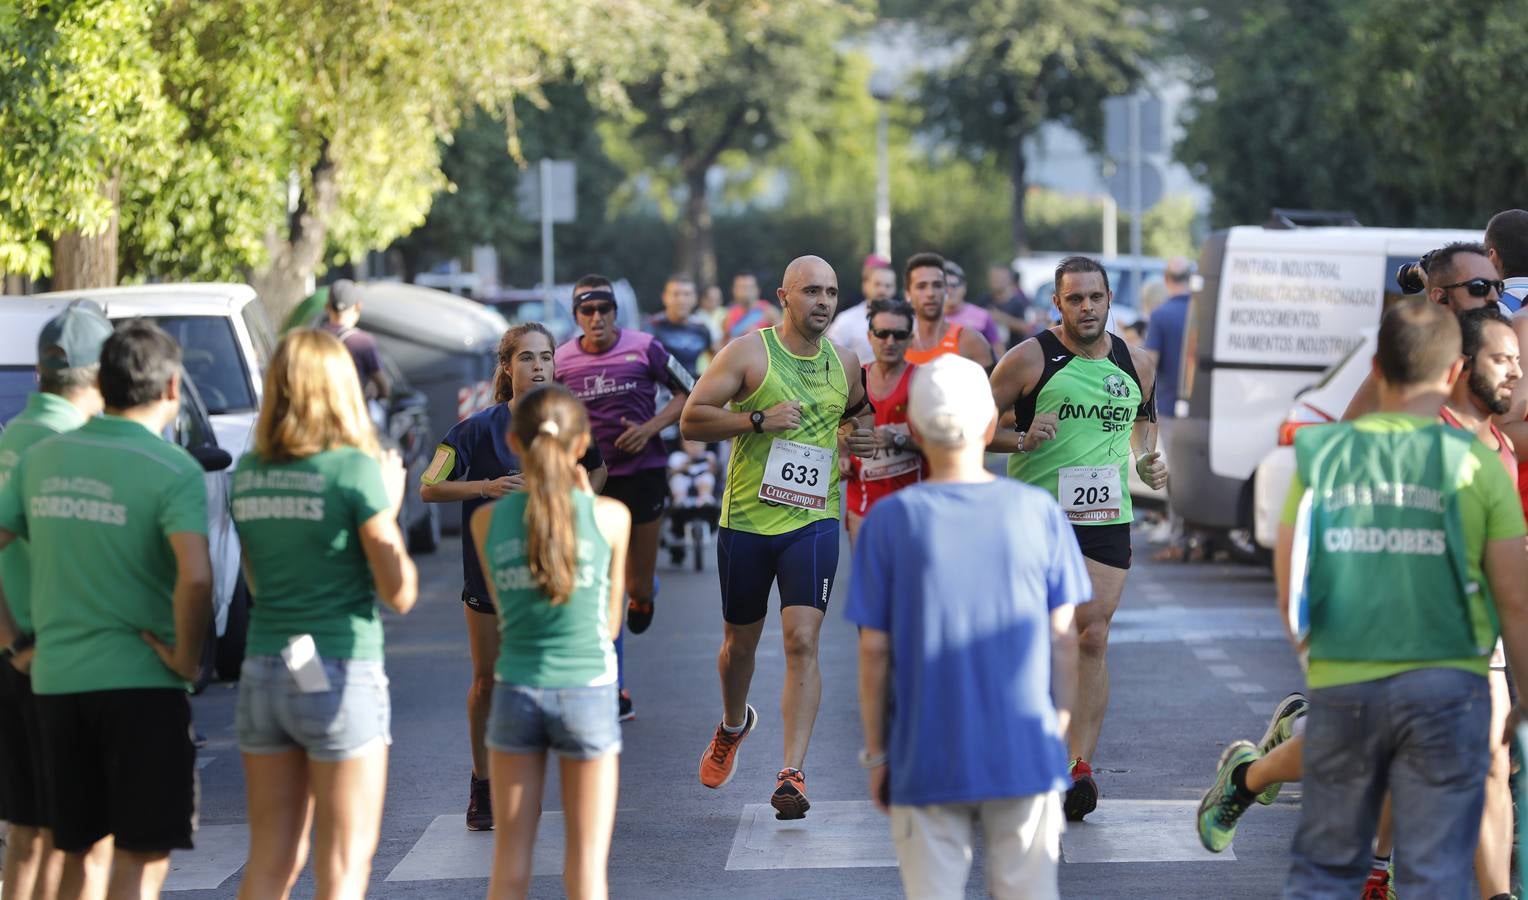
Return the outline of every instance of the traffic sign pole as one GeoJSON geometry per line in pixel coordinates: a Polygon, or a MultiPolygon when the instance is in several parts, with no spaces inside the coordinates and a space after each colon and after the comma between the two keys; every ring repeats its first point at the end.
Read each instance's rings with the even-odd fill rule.
{"type": "Polygon", "coordinates": [[[545,158],[539,161],[541,240],[541,255],[543,279],[543,307],[548,308],[553,301],[554,279],[554,265],[552,193],[552,160],[545,158]]]}

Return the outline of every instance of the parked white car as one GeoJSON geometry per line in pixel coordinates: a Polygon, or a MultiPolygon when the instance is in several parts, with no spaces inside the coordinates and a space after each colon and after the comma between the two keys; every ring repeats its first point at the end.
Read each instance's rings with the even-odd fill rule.
{"type": "MultiPolygon", "coordinates": [[[[213,563],[216,588],[214,598],[220,635],[224,630],[239,574],[240,549],[229,511],[229,467],[234,459],[219,445],[216,430],[193,377],[183,369],[184,383],[181,412],[164,436],[194,455],[206,471],[209,549],[213,563]]],[[[36,340],[42,326],[66,307],[74,296],[50,295],[0,298],[0,429],[25,407],[28,396],[36,390],[36,340]]],[[[216,662],[211,645],[205,667],[209,676],[216,662]]]]}
{"type": "Polygon", "coordinates": [[[1255,470],[1253,482],[1254,538],[1262,548],[1272,549],[1276,543],[1280,517],[1295,472],[1294,435],[1302,427],[1339,421],[1371,369],[1371,361],[1377,346],[1377,327],[1361,329],[1361,340],[1315,384],[1297,394],[1295,402],[1278,427],[1276,446],[1265,455],[1255,470]]]}
{"type": "MultiPolygon", "coordinates": [[[[87,298],[99,304],[113,321],[142,316],[164,328],[182,347],[184,369],[198,390],[208,412],[218,445],[237,459],[253,445],[253,432],[263,392],[263,372],[274,351],[274,333],[255,291],[249,285],[226,283],[162,284],[69,291],[35,295],[32,300],[62,305],[75,298],[87,298]]],[[[235,679],[242,663],[250,597],[242,578],[238,539],[229,512],[229,472],[209,477],[209,539],[213,542],[215,623],[218,635],[217,670],[221,678],[235,679]]]]}

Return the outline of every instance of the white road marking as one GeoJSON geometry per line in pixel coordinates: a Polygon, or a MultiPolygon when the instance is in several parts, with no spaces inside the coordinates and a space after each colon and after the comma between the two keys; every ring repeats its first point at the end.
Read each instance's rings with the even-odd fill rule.
{"type": "Polygon", "coordinates": [[[1206,646],[1193,646],[1191,651],[1195,657],[1202,661],[1208,662],[1213,661],[1223,661],[1229,659],[1226,651],[1218,647],[1206,646]]]}
{"type": "Polygon", "coordinates": [[[212,756],[206,756],[198,755],[196,759],[195,766],[196,770],[203,770],[214,761],[218,757],[212,756]]]}
{"type": "Polygon", "coordinates": [[[1231,682],[1226,684],[1226,687],[1232,691],[1241,694],[1257,694],[1266,693],[1266,688],[1258,684],[1242,682],[1231,682]]]}
{"type": "Polygon", "coordinates": [[[1105,797],[1084,822],[1067,824],[1062,840],[1063,859],[1067,863],[1173,862],[1236,861],[1233,847],[1218,854],[1207,852],[1199,842],[1195,826],[1196,801],[1142,800],[1110,800],[1105,797]]]}
{"type": "Polygon", "coordinates": [[[194,834],[195,849],[190,851],[173,851],[170,856],[169,871],[163,891],[207,890],[219,887],[243,866],[247,857],[249,835],[247,824],[202,825],[194,834]]]}
{"type": "MultiPolygon", "coordinates": [[[[417,881],[459,879],[489,879],[493,852],[494,831],[474,832],[466,830],[461,813],[437,816],[408,853],[388,874],[386,881],[417,881]]],[[[541,813],[533,856],[533,875],[561,875],[563,870],[565,838],[564,814],[559,811],[541,813]]]]}
{"type": "Polygon", "coordinates": [[[1110,643],[1160,643],[1173,642],[1202,643],[1217,641],[1287,640],[1284,627],[1276,611],[1270,608],[1208,607],[1189,609],[1179,606],[1164,605],[1151,608],[1121,608],[1111,622],[1110,643]]]}
{"type": "Polygon", "coordinates": [[[766,804],[749,804],[743,809],[726,866],[726,870],[880,867],[895,867],[897,862],[887,817],[878,812],[870,801],[820,801],[812,804],[805,820],[777,821],[774,809],[766,804]]]}
{"type": "Polygon", "coordinates": [[[1208,667],[1211,674],[1215,677],[1225,679],[1237,679],[1245,677],[1245,673],[1239,666],[1226,664],[1228,665],[1211,665],[1208,667]]]}

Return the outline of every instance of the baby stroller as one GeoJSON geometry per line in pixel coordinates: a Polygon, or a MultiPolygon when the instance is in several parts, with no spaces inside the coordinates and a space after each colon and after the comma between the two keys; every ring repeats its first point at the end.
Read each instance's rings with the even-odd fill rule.
{"type": "Polygon", "coordinates": [[[714,539],[720,515],[720,506],[716,499],[716,460],[714,452],[708,448],[701,454],[694,456],[680,450],[671,454],[669,470],[670,500],[666,524],[661,533],[673,567],[684,567],[687,555],[692,560],[695,571],[703,571],[707,545],[714,539]]]}

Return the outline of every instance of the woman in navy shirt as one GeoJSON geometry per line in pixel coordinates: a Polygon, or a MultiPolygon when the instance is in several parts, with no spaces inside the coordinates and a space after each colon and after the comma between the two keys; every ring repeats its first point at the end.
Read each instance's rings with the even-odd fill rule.
{"type": "MultiPolygon", "coordinates": [[[[461,502],[464,525],[478,507],[524,487],[521,462],[506,444],[515,398],[553,380],[555,343],[549,331],[539,323],[525,323],[509,329],[500,340],[495,378],[495,404],[452,425],[438,447],[432,462],[421,477],[420,495],[426,502],[461,502]]],[[[492,698],[494,670],[499,642],[496,612],[472,543],[465,535],[462,544],[464,583],[462,594],[474,675],[467,698],[473,766],[466,823],[469,830],[491,830],[493,826],[485,737],[492,698]]],[[[578,461],[587,470],[593,491],[601,491],[607,472],[597,445],[591,441],[588,452],[578,461]]]]}

